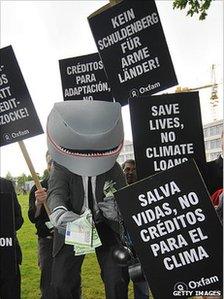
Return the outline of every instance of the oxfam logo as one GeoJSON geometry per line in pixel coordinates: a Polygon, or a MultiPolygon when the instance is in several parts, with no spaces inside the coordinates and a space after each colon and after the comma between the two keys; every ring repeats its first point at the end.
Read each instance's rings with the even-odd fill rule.
{"type": "Polygon", "coordinates": [[[187,291],[188,290],[188,286],[184,283],[183,282],[179,282],[174,285],[174,290],[177,291],[187,291]]]}
{"type": "Polygon", "coordinates": [[[9,133],[5,133],[4,135],[3,133],[3,139],[8,142],[12,140],[11,135],[9,133]]]}

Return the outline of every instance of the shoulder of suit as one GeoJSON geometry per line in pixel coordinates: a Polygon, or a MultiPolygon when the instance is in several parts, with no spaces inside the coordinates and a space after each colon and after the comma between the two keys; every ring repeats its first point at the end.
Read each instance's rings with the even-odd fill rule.
{"type": "Polygon", "coordinates": [[[7,179],[3,178],[0,178],[0,188],[1,192],[4,192],[4,190],[9,189],[6,191],[11,190],[9,191],[14,191],[13,185],[11,181],[7,179]]]}
{"type": "Polygon", "coordinates": [[[212,167],[218,165],[216,164],[221,164],[219,165],[223,164],[223,159],[221,155],[214,160],[207,162],[207,166],[209,167],[210,165],[212,167]]]}
{"type": "Polygon", "coordinates": [[[216,159],[217,163],[222,164],[223,164],[223,159],[222,155],[218,155],[220,156],[216,159]]]}
{"type": "Polygon", "coordinates": [[[115,162],[114,166],[107,172],[105,173],[108,174],[115,174],[115,175],[119,173],[123,173],[123,172],[119,163],[117,162],[115,162]]]}
{"type": "Polygon", "coordinates": [[[53,168],[50,174],[51,177],[51,173],[55,172],[59,174],[70,176],[79,176],[76,174],[71,172],[66,168],[58,164],[59,163],[54,162],[53,168]]]}
{"type": "Polygon", "coordinates": [[[121,165],[117,162],[116,161],[114,166],[116,170],[117,169],[122,170],[121,165]]]}

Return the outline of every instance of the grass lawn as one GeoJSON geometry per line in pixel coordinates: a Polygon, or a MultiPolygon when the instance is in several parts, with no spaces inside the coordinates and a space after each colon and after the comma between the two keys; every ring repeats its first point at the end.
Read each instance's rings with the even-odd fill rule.
{"type": "MultiPolygon", "coordinates": [[[[18,236],[22,250],[23,254],[23,260],[21,268],[22,286],[22,299],[36,299],[40,298],[39,283],[39,276],[40,274],[37,263],[37,241],[35,233],[35,229],[34,225],[30,222],[27,216],[28,204],[28,195],[22,196],[21,194],[18,198],[21,206],[24,220],[24,223],[22,227],[18,232],[18,236]]],[[[95,254],[90,254],[85,257],[84,263],[82,269],[82,275],[83,297],[85,299],[104,299],[104,289],[102,281],[101,282],[99,267],[96,259],[95,254]]],[[[133,292],[132,283],[130,283],[129,294],[130,294],[129,299],[133,299],[133,292]]]]}

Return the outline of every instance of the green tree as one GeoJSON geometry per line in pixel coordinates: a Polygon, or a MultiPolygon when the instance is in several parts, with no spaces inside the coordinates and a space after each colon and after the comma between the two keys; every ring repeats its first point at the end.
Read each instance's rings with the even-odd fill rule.
{"type": "Polygon", "coordinates": [[[17,178],[17,186],[18,190],[24,190],[25,188],[25,182],[28,180],[26,174],[24,173],[18,177],[17,178]]]}
{"type": "Polygon", "coordinates": [[[16,186],[16,178],[12,176],[10,172],[8,171],[5,177],[6,179],[11,181],[12,182],[14,187],[16,186]]]}
{"type": "Polygon", "coordinates": [[[204,20],[205,19],[207,15],[207,11],[209,8],[212,1],[213,0],[174,0],[173,3],[173,8],[182,9],[180,10],[187,8],[187,15],[193,16],[195,14],[199,14],[199,18],[200,20],[204,20]]]}
{"type": "Polygon", "coordinates": [[[27,177],[27,181],[33,181],[33,179],[31,175],[28,175],[27,177]]]}
{"type": "Polygon", "coordinates": [[[16,179],[11,175],[12,174],[8,171],[5,177],[7,180],[13,181],[16,179]]]}

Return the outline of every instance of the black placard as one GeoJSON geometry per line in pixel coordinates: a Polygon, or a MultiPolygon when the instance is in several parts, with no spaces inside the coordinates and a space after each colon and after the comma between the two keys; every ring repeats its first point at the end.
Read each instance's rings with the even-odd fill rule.
{"type": "Polygon", "coordinates": [[[14,212],[13,199],[10,193],[0,193],[0,277],[5,279],[6,278],[14,275],[17,270],[16,263],[15,237],[14,212]]]}
{"type": "Polygon", "coordinates": [[[1,60],[0,67],[0,117],[1,139],[0,145],[3,146],[11,143],[20,141],[42,133],[43,131],[28,90],[17,61],[13,50],[11,46],[9,46],[4,48],[0,49],[0,56],[1,60]]]}
{"type": "Polygon", "coordinates": [[[114,101],[111,93],[111,89],[107,80],[103,65],[103,64],[98,53],[94,53],[92,54],[59,60],[59,63],[61,76],[63,95],[64,100],[93,100],[114,101]]]}
{"type": "Polygon", "coordinates": [[[205,151],[201,118],[199,96],[198,92],[190,93],[179,93],[138,98],[130,100],[130,110],[134,150],[136,161],[137,173],[139,179],[144,178],[157,172],[162,171],[186,161],[190,158],[194,158],[196,162],[205,163],[205,151]]]}
{"type": "Polygon", "coordinates": [[[94,16],[89,17],[89,23],[97,46],[107,74],[108,80],[112,89],[112,93],[116,101],[118,101],[123,105],[128,104],[128,99],[137,96],[152,94],[168,88],[177,84],[177,80],[158,13],[154,0],[146,1],[133,1],[125,0],[120,3],[94,16]]]}
{"type": "Polygon", "coordinates": [[[214,208],[211,203],[208,193],[199,173],[195,163],[191,160],[166,171],[160,173],[124,188],[115,193],[115,197],[117,201],[135,249],[142,265],[143,269],[151,290],[155,299],[168,299],[207,295],[218,295],[222,287],[222,227],[214,208]]]}

